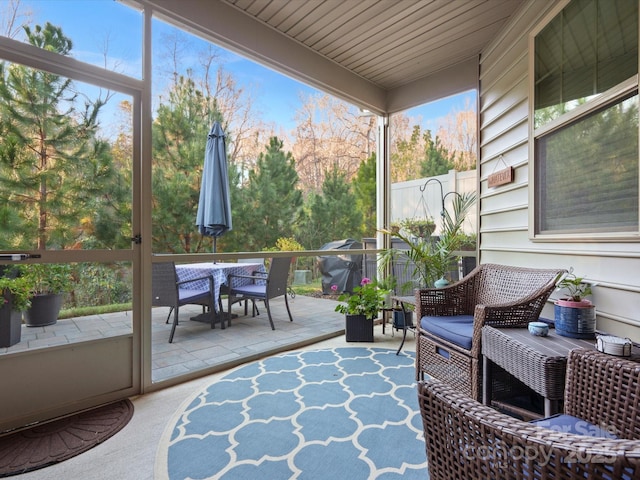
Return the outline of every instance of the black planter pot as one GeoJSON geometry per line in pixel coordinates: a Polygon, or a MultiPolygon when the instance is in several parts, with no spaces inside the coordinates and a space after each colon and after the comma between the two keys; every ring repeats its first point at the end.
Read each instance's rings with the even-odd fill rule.
{"type": "Polygon", "coordinates": [[[43,294],[34,296],[31,300],[31,306],[25,313],[25,324],[29,327],[40,327],[55,324],[62,305],[63,295],[61,294],[43,294]]]}
{"type": "Polygon", "coordinates": [[[345,319],[346,323],[345,328],[345,336],[347,342],[374,342],[374,324],[373,320],[367,318],[363,315],[350,315],[346,314],[345,319]]]}
{"type": "MultiPolygon", "coordinates": [[[[10,347],[20,342],[21,336],[22,312],[13,310],[11,306],[11,302],[10,302],[3,305],[0,309],[0,347],[10,347]]],[[[0,303],[4,298],[0,296],[0,303]]]]}
{"type": "Polygon", "coordinates": [[[406,327],[413,327],[413,311],[393,310],[393,327],[397,329],[403,329],[406,327]]]}

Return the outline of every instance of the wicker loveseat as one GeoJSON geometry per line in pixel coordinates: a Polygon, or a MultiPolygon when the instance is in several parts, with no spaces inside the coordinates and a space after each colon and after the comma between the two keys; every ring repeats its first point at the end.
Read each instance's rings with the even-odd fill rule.
{"type": "Polygon", "coordinates": [[[558,428],[553,430],[507,416],[464,395],[438,380],[432,379],[418,384],[418,398],[423,420],[430,480],[478,479],[640,479],[640,363],[614,357],[592,350],[578,350],[571,351],[568,359],[565,395],[565,414],[576,416],[580,428],[573,431],[593,435],[596,428],[615,434],[617,439],[567,433],[568,429],[558,428]]]}
{"type": "Polygon", "coordinates": [[[556,280],[566,270],[558,269],[535,269],[493,264],[482,264],[458,282],[441,289],[416,289],[416,316],[418,323],[416,353],[417,379],[424,379],[424,374],[437,378],[478,401],[481,396],[481,331],[484,324],[499,327],[526,327],[528,322],[537,320],[546,301],[554,289],[556,280]]]}

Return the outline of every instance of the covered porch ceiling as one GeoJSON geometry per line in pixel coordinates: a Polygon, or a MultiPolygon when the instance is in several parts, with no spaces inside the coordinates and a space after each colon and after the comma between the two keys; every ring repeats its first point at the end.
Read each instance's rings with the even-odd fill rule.
{"type": "Polygon", "coordinates": [[[525,0],[199,0],[139,0],[144,4],[152,6],[156,15],[181,24],[190,30],[222,46],[261,63],[284,74],[379,114],[395,112],[478,87],[479,55],[500,33],[505,24],[518,10],[525,0]]]}

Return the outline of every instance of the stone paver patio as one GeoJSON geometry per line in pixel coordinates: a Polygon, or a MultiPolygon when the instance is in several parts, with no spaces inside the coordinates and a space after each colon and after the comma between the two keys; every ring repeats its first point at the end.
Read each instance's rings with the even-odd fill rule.
{"type": "MultiPolygon", "coordinates": [[[[221,370],[271,354],[301,347],[344,334],[344,316],[334,311],[336,304],[334,300],[297,295],[289,301],[294,322],[289,322],[283,298],[271,300],[272,313],[276,330],[271,330],[264,305],[259,303],[260,316],[244,316],[244,307],[236,304],[232,310],[238,317],[233,319],[231,326],[223,331],[217,323],[214,330],[209,325],[189,319],[202,311],[200,306],[185,306],[180,309],[180,317],[173,343],[168,343],[171,324],[165,324],[169,308],[154,308],[152,315],[152,382],[157,382],[207,368],[221,370]]],[[[132,319],[131,312],[113,313],[59,320],[55,325],[43,327],[22,327],[21,342],[9,348],[0,348],[0,355],[114,336],[132,334],[132,319]]],[[[392,328],[386,328],[387,335],[392,335],[392,328]]]]}

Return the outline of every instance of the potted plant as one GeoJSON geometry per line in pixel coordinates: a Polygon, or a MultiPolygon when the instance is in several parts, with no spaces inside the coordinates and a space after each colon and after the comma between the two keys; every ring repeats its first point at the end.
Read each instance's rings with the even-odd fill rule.
{"type": "Polygon", "coordinates": [[[390,227],[391,232],[394,234],[399,232],[401,228],[401,223],[399,222],[391,222],[390,227]]]}
{"type": "Polygon", "coordinates": [[[591,284],[585,282],[583,277],[577,277],[571,269],[557,284],[557,288],[565,291],[567,295],[556,300],[554,305],[555,327],[556,332],[560,335],[572,338],[581,338],[586,339],[595,338],[596,313],[595,307],[590,300],[584,297],[591,295],[592,291],[591,284]]]}
{"type": "Polygon", "coordinates": [[[400,223],[401,231],[403,231],[405,236],[420,238],[426,238],[431,236],[435,230],[435,221],[431,218],[405,218],[400,223]]]}
{"type": "Polygon", "coordinates": [[[27,277],[32,284],[31,306],[25,312],[25,324],[30,327],[37,327],[55,324],[62,306],[63,294],[71,290],[72,286],[72,270],[70,264],[32,264],[21,266],[22,276],[27,277]]]}
{"type": "Polygon", "coordinates": [[[394,307],[393,312],[393,327],[396,329],[403,329],[406,327],[413,327],[413,315],[414,305],[403,303],[403,305],[399,305],[394,307]]]}
{"type": "Polygon", "coordinates": [[[28,278],[20,277],[0,277],[0,347],[9,347],[20,342],[21,337],[22,313],[29,308],[32,289],[32,285],[28,278]]]}
{"type": "Polygon", "coordinates": [[[454,252],[459,249],[465,236],[462,230],[463,223],[466,217],[474,203],[476,198],[474,193],[455,196],[453,203],[453,215],[444,210],[442,233],[437,237],[429,236],[425,237],[409,236],[401,232],[395,233],[385,230],[381,231],[397,237],[407,244],[408,250],[389,249],[381,253],[382,267],[391,265],[399,255],[405,254],[410,262],[407,263],[407,268],[412,264],[415,269],[415,275],[421,286],[425,287],[439,286],[447,285],[448,281],[445,276],[458,259],[454,252]]]}
{"type": "MultiPolygon", "coordinates": [[[[366,277],[362,279],[360,286],[353,288],[353,294],[343,293],[338,297],[338,301],[347,302],[336,306],[335,311],[345,314],[345,333],[347,342],[373,342],[373,329],[374,321],[383,305],[383,292],[378,288],[376,283],[366,277]]],[[[337,285],[331,285],[332,291],[337,291],[337,285]]]]}

